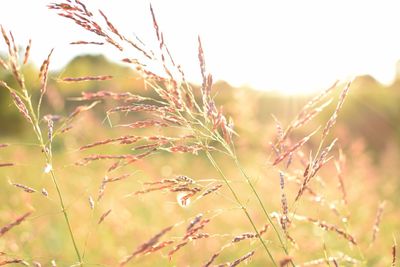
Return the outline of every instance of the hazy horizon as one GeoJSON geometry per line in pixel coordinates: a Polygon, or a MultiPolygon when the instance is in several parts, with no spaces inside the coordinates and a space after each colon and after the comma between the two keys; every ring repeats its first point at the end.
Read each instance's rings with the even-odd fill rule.
{"type": "MultiPolygon", "coordinates": [[[[91,10],[102,9],[113,23],[123,32],[133,38],[136,34],[148,44],[156,43],[148,4],[152,3],[161,28],[175,60],[181,64],[190,80],[196,83],[201,82],[197,58],[197,35],[201,35],[208,68],[214,75],[216,80],[224,80],[235,86],[247,85],[260,90],[267,89],[281,90],[284,94],[313,92],[325,88],[337,79],[344,79],[358,75],[370,75],[383,84],[389,84],[394,81],[397,62],[400,58],[400,37],[396,33],[400,27],[400,18],[396,14],[399,5],[394,1],[384,1],[379,5],[366,1],[337,1],[333,3],[323,4],[316,1],[295,2],[249,1],[245,3],[222,1],[215,2],[207,1],[199,3],[194,1],[151,1],[145,0],[132,3],[118,1],[98,3],[92,2],[88,5],[91,10]]],[[[55,12],[45,7],[51,1],[41,0],[37,1],[17,0],[8,2],[0,11],[0,23],[8,30],[12,30],[19,45],[25,46],[30,37],[33,41],[31,56],[36,65],[40,65],[52,47],[56,48],[51,63],[51,70],[60,69],[75,56],[88,53],[95,54],[103,53],[110,59],[117,61],[122,58],[120,54],[104,47],[68,45],[70,42],[79,40],[96,41],[96,37],[87,33],[70,22],[57,16],[55,12]]],[[[4,51],[6,45],[1,45],[0,51],[4,51]]]]}

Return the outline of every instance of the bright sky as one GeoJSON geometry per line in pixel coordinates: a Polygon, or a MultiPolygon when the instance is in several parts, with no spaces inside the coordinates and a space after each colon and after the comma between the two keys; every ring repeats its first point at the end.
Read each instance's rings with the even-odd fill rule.
{"type": "MultiPolygon", "coordinates": [[[[270,89],[279,90],[285,93],[303,93],[322,89],[331,84],[338,78],[347,78],[355,75],[370,74],[383,83],[391,83],[395,74],[396,61],[400,59],[400,1],[339,0],[333,1],[314,0],[292,1],[260,0],[208,0],[197,1],[191,0],[153,0],[152,3],[160,26],[175,60],[182,65],[187,75],[195,82],[201,80],[197,60],[197,34],[201,36],[205,52],[208,68],[214,75],[216,79],[224,79],[234,85],[248,84],[258,89],[270,89]]],[[[29,38],[33,38],[32,57],[39,66],[51,48],[56,47],[51,68],[59,68],[80,52],[101,53],[101,49],[91,46],[85,48],[68,45],[70,41],[83,40],[93,41],[98,39],[47,9],[46,5],[50,1],[42,0],[1,0],[0,23],[5,27],[13,31],[18,43],[24,46],[29,38]]],[[[83,0],[92,11],[101,8],[115,25],[127,36],[135,34],[148,43],[156,43],[148,6],[150,1],[146,0],[125,1],[83,0]]],[[[106,50],[106,56],[119,60],[121,56],[106,50]]],[[[5,44],[0,41],[0,49],[5,50],[5,44]]]]}

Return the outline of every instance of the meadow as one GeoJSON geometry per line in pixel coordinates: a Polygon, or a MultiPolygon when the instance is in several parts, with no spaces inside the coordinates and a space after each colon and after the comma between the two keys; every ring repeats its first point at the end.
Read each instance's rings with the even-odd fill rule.
{"type": "Polygon", "coordinates": [[[94,41],[75,41],[71,45],[112,46],[126,55],[118,65],[102,56],[83,56],[76,58],[61,72],[51,71],[52,50],[39,68],[29,62],[32,44],[22,45],[9,29],[1,28],[6,54],[0,57],[0,265],[53,266],[274,266],[398,266],[396,242],[399,238],[400,146],[399,82],[385,87],[369,76],[357,77],[350,81],[338,81],[314,95],[288,96],[245,88],[235,88],[222,81],[215,81],[207,69],[207,51],[203,51],[202,40],[198,39],[198,58],[199,74],[204,80],[200,86],[186,80],[184,71],[173,59],[173,51],[169,51],[156,17],[151,7],[157,52],[137,40],[130,40],[112,24],[105,12],[95,12],[79,1],[64,1],[49,5],[50,12],[55,11],[68,21],[93,33],[94,41]]]}

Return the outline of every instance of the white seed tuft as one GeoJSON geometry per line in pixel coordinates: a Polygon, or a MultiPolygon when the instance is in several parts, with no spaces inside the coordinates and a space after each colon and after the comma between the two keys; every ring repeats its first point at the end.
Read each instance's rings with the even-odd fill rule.
{"type": "Polygon", "coordinates": [[[52,169],[52,165],[48,163],[47,163],[44,169],[44,173],[46,173],[46,174],[50,173],[50,172],[52,169]]]}

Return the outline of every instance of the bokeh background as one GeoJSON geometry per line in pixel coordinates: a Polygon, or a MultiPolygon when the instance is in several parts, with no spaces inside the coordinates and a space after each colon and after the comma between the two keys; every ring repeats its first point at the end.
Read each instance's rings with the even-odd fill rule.
{"type": "MultiPolygon", "coordinates": [[[[83,113],[74,121],[72,129],[53,141],[54,168],[60,180],[79,247],[86,247],[86,261],[93,266],[115,266],[117,262],[164,227],[181,222],[171,234],[171,238],[182,236],[186,223],[200,212],[212,217],[212,222],[205,230],[213,237],[188,244],[169,261],[165,251],[137,258],[132,262],[132,266],[199,266],[205,262],[234,236],[251,230],[241,212],[232,203],[230,194],[224,187],[217,193],[181,208],[174,193],[161,191],[134,197],[133,192],[143,189],[145,182],[186,174],[196,180],[219,180],[218,175],[203,154],[195,155],[159,153],[120,170],[119,174],[131,174],[127,180],[108,186],[105,197],[94,212],[90,208],[87,197],[96,195],[109,165],[102,161],[85,166],[75,166],[76,162],[91,153],[124,154],[132,150],[127,146],[103,146],[89,152],[79,150],[80,146],[100,140],[131,134],[163,134],[162,130],[152,129],[136,132],[129,129],[110,126],[105,112],[116,103],[105,101],[93,109],[83,113]],[[113,210],[101,225],[96,224],[99,216],[109,209],[113,210]]],[[[392,261],[391,252],[394,237],[399,240],[400,194],[400,65],[392,64],[389,81],[380,82],[371,74],[356,75],[330,138],[338,137],[338,144],[332,154],[337,159],[341,150],[346,159],[343,174],[348,200],[347,204],[343,203],[333,159],[324,167],[312,187],[318,194],[320,201],[316,201],[316,196],[308,195],[296,212],[342,226],[357,237],[360,246],[353,246],[333,233],[329,233],[309,224],[297,222],[292,234],[296,242],[292,253],[298,263],[324,257],[325,253],[338,256],[342,252],[356,259],[369,261],[367,266],[386,266],[392,261]],[[371,244],[371,238],[378,208],[382,200],[386,203],[381,220],[378,238],[371,244]]],[[[35,260],[48,267],[52,258],[61,266],[70,266],[74,261],[74,254],[51,181],[44,171],[45,163],[30,126],[14,106],[8,92],[0,87],[0,143],[10,145],[0,149],[0,162],[14,162],[16,166],[0,168],[0,227],[27,210],[33,210],[34,214],[25,222],[0,238],[0,252],[30,261],[35,260]],[[39,193],[29,194],[12,186],[9,182],[25,184],[38,190],[45,187],[50,197],[45,197],[39,193]]],[[[257,188],[270,211],[280,211],[279,169],[271,166],[273,158],[270,143],[276,141],[276,126],[273,116],[279,119],[284,126],[289,124],[311,97],[319,93],[292,89],[296,81],[304,88],[309,77],[293,75],[288,71],[282,75],[283,79],[292,80],[287,91],[274,86],[257,87],[242,84],[247,80],[233,81],[218,79],[212,88],[216,101],[235,122],[235,140],[240,159],[257,184],[257,188]]],[[[117,63],[120,58],[96,48],[76,56],[76,50],[72,47],[71,58],[65,65],[56,62],[54,69],[50,68],[48,87],[42,107],[43,113],[67,116],[81,103],[75,100],[83,92],[106,90],[131,93],[151,97],[155,94],[146,86],[138,73],[126,64],[117,63]],[[77,77],[89,75],[113,75],[114,79],[102,82],[60,83],[59,77],[77,77]]],[[[266,222],[233,162],[218,154],[217,159],[225,172],[250,207],[257,224],[261,227],[266,222]]],[[[218,263],[235,259],[254,248],[258,249],[250,266],[265,266],[265,257],[255,240],[225,250],[218,259],[218,263]]],[[[340,90],[333,94],[334,101],[307,126],[296,131],[293,140],[300,139],[327,122],[334,110],[340,90]]],[[[41,92],[38,77],[40,62],[33,60],[22,68],[29,90],[35,100],[41,92]]],[[[235,66],[247,79],[253,77],[244,73],[253,71],[268,78],[263,65],[248,63],[235,66]]],[[[14,88],[18,85],[9,71],[0,67],[0,78],[14,88]]],[[[317,149],[319,140],[317,135],[303,148],[305,155],[317,149]]],[[[277,259],[285,258],[270,231],[271,246],[277,259]]],[[[301,166],[301,158],[294,158],[293,170],[286,170],[289,176],[296,177],[301,166]]],[[[289,204],[293,203],[297,186],[289,182],[287,192],[289,204]]],[[[230,55],[230,65],[239,57],[248,57],[249,49],[230,55]]],[[[5,58],[6,45],[1,42],[0,57],[5,58]]],[[[364,55],[368,60],[378,56],[372,50],[364,55]]],[[[27,25],[14,36],[24,35],[30,30],[27,25]]],[[[191,63],[195,70],[198,66],[195,51],[191,63]]],[[[317,86],[328,84],[335,82],[329,77],[317,86]]],[[[217,69],[212,52],[211,69],[217,69]]],[[[314,76],[329,70],[314,70],[314,76]]],[[[111,10],[107,10],[111,17],[119,17],[111,10]]],[[[386,41],[370,35],[371,40],[386,41]]],[[[161,9],[161,18],[165,18],[165,9],[161,9]]],[[[297,65],[308,65],[306,59],[297,65]]],[[[66,27],[76,27],[64,21],[66,27]]],[[[78,36],[72,36],[69,41],[75,41],[78,36]]],[[[387,48],[400,50],[400,46],[387,48]]],[[[125,119],[122,114],[116,121],[125,119]]],[[[352,71],[341,76],[353,75],[352,71]]],[[[173,31],[170,38],[179,33],[173,31]]],[[[199,88],[195,80],[192,86],[199,88]]],[[[223,13],[230,9],[224,6],[223,13]]],[[[142,115],[133,115],[134,120],[142,115]]]]}

